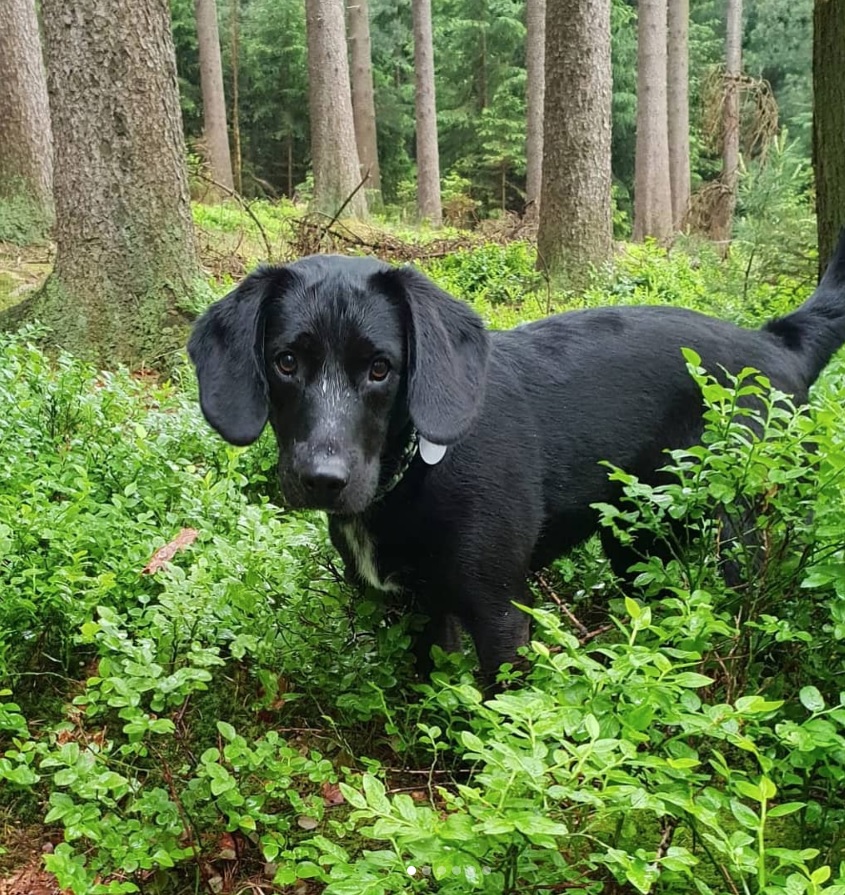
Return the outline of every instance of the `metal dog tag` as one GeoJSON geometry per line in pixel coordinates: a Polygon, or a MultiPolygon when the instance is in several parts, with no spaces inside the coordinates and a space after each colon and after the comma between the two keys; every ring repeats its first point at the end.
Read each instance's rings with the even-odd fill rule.
{"type": "Polygon", "coordinates": [[[425,463],[432,466],[437,464],[444,458],[448,446],[435,444],[420,436],[419,441],[419,453],[425,463]]]}

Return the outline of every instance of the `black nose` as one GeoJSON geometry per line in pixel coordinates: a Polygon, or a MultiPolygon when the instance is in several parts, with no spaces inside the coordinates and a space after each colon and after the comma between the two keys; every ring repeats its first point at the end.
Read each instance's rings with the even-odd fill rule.
{"type": "Polygon", "coordinates": [[[332,503],[349,481],[349,474],[347,464],[341,459],[337,457],[326,457],[326,458],[315,461],[311,467],[301,475],[302,482],[310,498],[319,504],[332,503]]]}

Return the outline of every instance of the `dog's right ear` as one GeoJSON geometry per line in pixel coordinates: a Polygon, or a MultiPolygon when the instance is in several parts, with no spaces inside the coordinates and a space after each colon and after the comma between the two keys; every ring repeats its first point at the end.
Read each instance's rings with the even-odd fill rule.
{"type": "MultiPolygon", "coordinates": [[[[395,269],[388,268],[375,275],[375,283],[389,294],[398,292],[408,320],[408,404],[411,417],[420,435],[436,448],[453,444],[465,435],[481,410],[485,391],[490,342],[482,320],[469,306],[446,293],[415,268],[409,266],[395,269]]],[[[427,462],[434,464],[442,457],[442,451],[435,451],[427,462]]]]}
{"type": "Polygon", "coordinates": [[[263,311],[268,299],[280,293],[288,285],[292,274],[285,268],[262,267],[248,276],[240,285],[221,300],[210,306],[195,325],[188,344],[188,353],[196,369],[202,410],[209,423],[226,441],[241,446],[250,444],[258,438],[268,419],[268,398],[263,356],[264,324],[263,311]]]}

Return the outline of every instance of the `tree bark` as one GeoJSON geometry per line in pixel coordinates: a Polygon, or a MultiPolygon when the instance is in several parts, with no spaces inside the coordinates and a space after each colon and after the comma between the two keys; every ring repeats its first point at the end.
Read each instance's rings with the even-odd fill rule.
{"type": "Polygon", "coordinates": [[[234,186],[226,116],[226,106],[223,80],[216,0],[195,0],[204,127],[204,141],[212,179],[231,191],[234,186]]]}
{"type": "Polygon", "coordinates": [[[360,182],[360,168],[354,130],[345,28],[343,0],[306,0],[306,24],[307,28],[312,160],[314,175],[314,206],[318,211],[334,216],[349,199],[344,209],[344,214],[365,218],[367,211],[365,194],[362,189],[349,198],[360,182]]]}
{"type": "Polygon", "coordinates": [[[240,48],[240,0],[230,0],[230,42],[232,85],[232,128],[233,164],[233,174],[236,191],[242,194],[243,190],[242,175],[242,155],[241,146],[239,92],[240,48]]]}
{"type": "Polygon", "coordinates": [[[820,276],[832,254],[840,230],[845,224],[845,111],[845,84],[842,74],[845,69],[845,0],[816,0],[814,14],[813,84],[814,88],[813,149],[816,184],[816,197],[820,276]]]}
{"type": "Polygon", "coordinates": [[[742,67],[741,49],[742,45],[742,0],[728,0],[726,26],[726,56],[725,89],[722,124],[723,138],[723,165],[720,177],[721,189],[719,200],[714,209],[711,226],[711,238],[721,245],[723,252],[727,252],[730,240],[734,211],[736,206],[738,178],[740,131],[739,83],[742,67]]]}
{"type": "Polygon", "coordinates": [[[635,170],[634,240],[641,241],[648,236],[663,241],[668,240],[673,231],[673,220],[669,160],[667,88],[667,0],[639,0],[638,11],[637,132],[635,170]]]}
{"type": "Polygon", "coordinates": [[[351,0],[347,10],[351,71],[351,86],[355,133],[362,178],[367,175],[366,188],[379,200],[381,185],[377,140],[368,0],[351,0]]]}
{"type": "Polygon", "coordinates": [[[690,136],[689,113],[689,0],[668,0],[668,55],[667,66],[669,162],[673,223],[675,231],[682,230],[688,209],[690,194],[690,136]]]}
{"type": "Polygon", "coordinates": [[[412,0],[416,91],[415,101],[416,121],[416,141],[418,192],[418,215],[421,220],[427,220],[433,227],[439,227],[442,222],[438,136],[437,131],[431,0],[412,0]]]}
{"type": "Polygon", "coordinates": [[[527,109],[526,136],[526,215],[529,220],[538,221],[542,178],[544,94],[545,90],[545,38],[546,0],[526,0],[526,105],[527,109]]]}
{"type": "Polygon", "coordinates": [[[578,0],[570,3],[550,2],[547,7],[545,52],[546,72],[544,109],[543,170],[538,238],[539,265],[555,279],[576,287],[587,283],[590,265],[598,265],[610,258],[612,247],[611,189],[611,93],[610,0],[578,0]]]}
{"type": "Polygon", "coordinates": [[[183,347],[184,301],[192,292],[198,271],[190,209],[176,70],[168,5],[160,0],[42,0],[48,82],[57,164],[55,172],[56,265],[42,290],[6,315],[6,326],[35,315],[52,328],[52,342],[76,353],[91,355],[98,363],[167,366],[183,347]]]}
{"type": "Polygon", "coordinates": [[[0,198],[12,198],[22,194],[32,201],[37,210],[47,219],[52,215],[52,144],[50,116],[45,75],[34,0],[6,0],[3,9],[3,23],[0,29],[0,146],[0,198]]]}

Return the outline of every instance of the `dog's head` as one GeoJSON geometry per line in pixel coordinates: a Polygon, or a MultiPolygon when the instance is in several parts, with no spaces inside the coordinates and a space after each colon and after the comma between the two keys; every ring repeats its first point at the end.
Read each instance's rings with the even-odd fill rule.
{"type": "Polygon", "coordinates": [[[211,425],[231,444],[246,445],[257,439],[269,418],[278,442],[280,479],[285,497],[292,506],[318,508],[346,514],[362,512],[373,500],[391,462],[405,444],[411,425],[427,440],[441,446],[455,443],[469,430],[482,404],[489,347],[488,336],[477,313],[441,290],[414,268],[395,268],[371,259],[313,255],[283,267],[261,267],[197,321],[187,349],[197,371],[202,409],[211,425]]]}

